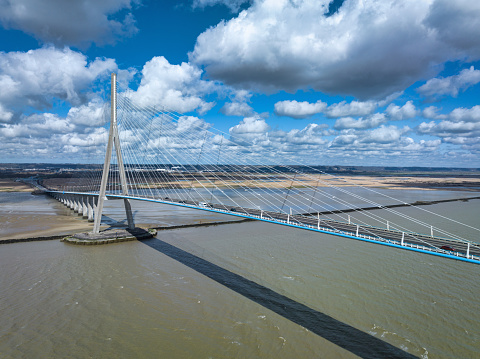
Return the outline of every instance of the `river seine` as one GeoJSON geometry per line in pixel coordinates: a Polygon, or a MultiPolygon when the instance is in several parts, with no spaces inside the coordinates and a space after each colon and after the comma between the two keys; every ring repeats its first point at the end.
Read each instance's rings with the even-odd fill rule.
{"type": "MultiPolygon", "coordinates": [[[[480,266],[409,251],[260,222],[247,222],[213,226],[160,231],[155,239],[99,246],[73,246],[55,240],[0,245],[0,358],[335,358],[374,357],[475,358],[480,356],[480,266]],[[392,346],[391,352],[384,351],[382,343],[392,346]]],[[[38,223],[49,216],[72,216],[57,202],[49,198],[19,194],[0,194],[2,238],[11,238],[22,229],[19,221],[11,222],[23,212],[25,222],[31,216],[38,223]],[[31,201],[27,210],[22,201],[31,201]]],[[[137,222],[152,225],[177,224],[230,219],[225,216],[153,204],[133,202],[137,222]]],[[[474,227],[479,227],[480,199],[431,205],[424,207],[474,227]]],[[[479,243],[479,232],[451,222],[447,229],[479,243]]],[[[479,194],[428,190],[429,199],[465,197],[479,194]]],[[[119,201],[108,201],[106,216],[119,220],[123,219],[119,201]]],[[[433,222],[443,220],[424,211],[422,220],[433,222]]],[[[396,196],[421,197],[408,191],[396,191],[396,196]]],[[[401,208],[407,215],[411,209],[401,208]]]]}

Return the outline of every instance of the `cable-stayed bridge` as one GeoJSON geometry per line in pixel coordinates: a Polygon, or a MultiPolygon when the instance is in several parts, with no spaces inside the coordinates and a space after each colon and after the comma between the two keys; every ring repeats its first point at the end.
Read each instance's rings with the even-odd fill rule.
{"type": "MultiPolygon", "coordinates": [[[[100,232],[104,200],[109,199],[123,199],[129,229],[134,227],[134,219],[130,206],[130,200],[147,201],[253,219],[290,227],[335,235],[480,264],[480,245],[472,238],[465,238],[456,231],[452,234],[448,227],[465,228],[466,232],[478,235],[480,230],[443,215],[438,215],[429,210],[392,197],[391,193],[374,188],[354,186],[343,179],[321,172],[318,168],[298,163],[286,144],[272,142],[272,138],[248,137],[256,128],[245,131],[240,127],[228,134],[216,130],[209,124],[195,117],[186,116],[153,106],[143,105],[127,91],[117,96],[115,77],[113,73],[109,132],[104,167],[72,178],[68,184],[45,180],[40,188],[95,223],[93,232],[100,232]],[[421,219],[435,217],[446,227],[434,226],[421,219]]],[[[305,155],[319,156],[309,146],[305,145],[305,155]]],[[[99,148],[92,143],[91,149],[99,148]]]]}

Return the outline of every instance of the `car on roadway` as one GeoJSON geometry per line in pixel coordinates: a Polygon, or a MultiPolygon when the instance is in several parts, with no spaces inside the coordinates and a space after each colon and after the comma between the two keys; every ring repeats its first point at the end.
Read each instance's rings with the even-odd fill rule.
{"type": "Polygon", "coordinates": [[[456,250],[450,246],[444,245],[445,246],[441,246],[440,249],[448,251],[452,251],[454,252],[458,251],[456,250]]]}

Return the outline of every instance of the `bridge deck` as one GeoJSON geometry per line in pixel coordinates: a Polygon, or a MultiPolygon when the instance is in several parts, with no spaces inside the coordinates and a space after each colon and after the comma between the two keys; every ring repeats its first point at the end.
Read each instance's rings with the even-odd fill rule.
{"type": "MultiPolygon", "coordinates": [[[[309,230],[391,246],[470,262],[480,264],[480,244],[470,243],[454,239],[443,238],[410,232],[403,232],[370,226],[324,219],[320,219],[316,217],[296,214],[290,215],[284,213],[255,209],[211,203],[197,202],[166,197],[162,199],[155,198],[128,196],[107,193],[106,197],[110,199],[127,199],[146,201],[166,204],[248,218],[309,230]],[[454,251],[441,249],[442,246],[452,247],[454,251]]],[[[50,193],[86,195],[91,196],[99,196],[95,193],[83,193],[52,191],[46,191],[50,193]]]]}

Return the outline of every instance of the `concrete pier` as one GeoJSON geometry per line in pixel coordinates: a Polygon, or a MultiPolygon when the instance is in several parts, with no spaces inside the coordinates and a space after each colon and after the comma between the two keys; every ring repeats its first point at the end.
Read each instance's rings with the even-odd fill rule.
{"type": "Polygon", "coordinates": [[[75,235],[63,238],[61,241],[72,244],[81,245],[99,245],[123,242],[128,241],[148,239],[156,235],[157,231],[154,229],[148,229],[136,227],[132,229],[122,228],[109,229],[98,233],[88,232],[75,234],[75,235]]]}
{"type": "Polygon", "coordinates": [[[79,207],[78,196],[74,195],[73,198],[74,207],[73,209],[75,213],[78,213],[79,211],[79,207]]]}
{"type": "Polygon", "coordinates": [[[86,219],[90,222],[94,221],[98,198],[96,194],[75,195],[71,194],[64,194],[56,193],[50,195],[57,200],[67,207],[71,209],[80,216],[86,219]]]}
{"type": "Polygon", "coordinates": [[[93,197],[89,196],[87,198],[87,219],[89,222],[93,222],[94,220],[94,201],[93,197]]]}
{"type": "Polygon", "coordinates": [[[87,199],[87,197],[85,196],[81,196],[82,210],[82,214],[83,218],[87,219],[88,217],[87,199]]]}

